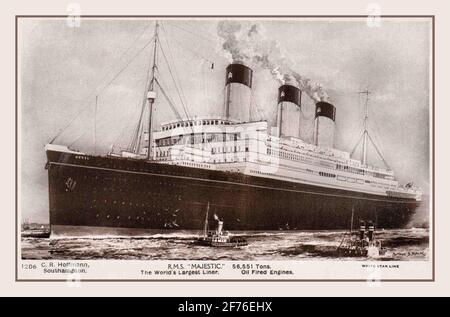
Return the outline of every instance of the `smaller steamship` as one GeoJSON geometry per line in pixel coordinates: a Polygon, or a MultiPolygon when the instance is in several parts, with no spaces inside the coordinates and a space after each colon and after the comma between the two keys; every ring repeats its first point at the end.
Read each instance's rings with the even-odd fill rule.
{"type": "Polygon", "coordinates": [[[347,229],[353,209],[355,219],[374,219],[377,228],[399,228],[407,224],[421,200],[421,191],[410,184],[400,185],[391,169],[369,165],[366,150],[371,140],[367,123],[369,118],[367,108],[361,137],[363,152],[362,161],[334,147],[335,120],[338,115],[334,105],[326,101],[310,100],[295,83],[287,82],[278,88],[276,127],[271,127],[268,120],[258,120],[251,115],[253,70],[242,62],[234,61],[225,70],[225,103],[216,116],[183,117],[178,114],[176,120],[165,122],[158,126],[154,124],[155,104],[165,101],[170,107],[171,99],[158,80],[158,51],[165,49],[160,45],[158,22],[154,34],[153,64],[149,72],[149,80],[145,88],[146,96],[141,115],[130,147],[101,156],[73,150],[66,146],[50,143],[45,148],[48,161],[50,223],[53,232],[65,232],[76,228],[127,230],[157,230],[202,229],[204,212],[209,201],[210,217],[216,213],[226,224],[229,230],[347,229]],[[299,133],[304,120],[299,109],[309,105],[315,108],[314,142],[309,142],[299,133]]]}
{"type": "Polygon", "coordinates": [[[204,231],[203,236],[196,240],[196,244],[198,245],[214,247],[236,247],[245,246],[249,243],[242,237],[232,236],[229,231],[223,231],[223,221],[214,213],[214,218],[217,222],[217,229],[214,231],[209,231],[208,223],[209,213],[209,202],[208,202],[206,215],[205,220],[204,231]]]}

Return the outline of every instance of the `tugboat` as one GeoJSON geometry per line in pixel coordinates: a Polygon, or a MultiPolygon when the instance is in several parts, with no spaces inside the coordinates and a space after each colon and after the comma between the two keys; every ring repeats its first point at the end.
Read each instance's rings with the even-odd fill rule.
{"type": "Polygon", "coordinates": [[[352,218],[351,222],[350,235],[349,237],[345,234],[337,250],[338,256],[347,257],[363,257],[376,258],[380,256],[385,254],[386,250],[383,249],[380,240],[375,239],[374,233],[375,229],[373,222],[371,221],[366,222],[360,219],[360,227],[359,232],[353,232],[353,210],[352,212],[352,218]]]}
{"type": "Polygon", "coordinates": [[[217,222],[217,228],[214,232],[208,231],[209,201],[207,205],[206,217],[205,215],[204,233],[202,237],[200,237],[196,240],[196,244],[204,246],[217,247],[237,247],[244,246],[248,245],[247,241],[241,237],[232,236],[228,231],[223,231],[223,221],[214,213],[214,218],[217,222]]]}
{"type": "Polygon", "coordinates": [[[22,224],[22,230],[30,230],[31,228],[30,224],[28,220],[29,219],[25,219],[22,224]]]}

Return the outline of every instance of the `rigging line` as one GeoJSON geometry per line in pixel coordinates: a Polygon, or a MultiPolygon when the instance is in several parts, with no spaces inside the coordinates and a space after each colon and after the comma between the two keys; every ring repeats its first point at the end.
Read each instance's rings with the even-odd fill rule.
{"type": "Polygon", "coordinates": [[[141,144],[142,137],[144,126],[144,120],[143,120],[145,112],[146,105],[145,103],[141,110],[140,120],[138,125],[136,126],[137,132],[136,132],[138,136],[135,146],[135,147],[132,148],[135,150],[135,153],[139,153],[140,148],[141,144]]]}
{"type": "MultiPolygon", "coordinates": [[[[101,84],[109,75],[113,70],[114,69],[112,66],[98,82],[98,84],[94,90],[84,99],[83,99],[82,103],[87,102],[90,98],[96,94],[97,90],[101,84]]],[[[150,26],[149,24],[148,26],[144,28],[142,32],[140,34],[132,43],[121,55],[117,60],[118,63],[125,55],[126,55],[142,36],[150,26]]],[[[52,139],[50,143],[53,143],[60,134],[72,124],[72,122],[70,122],[68,126],[64,128],[52,139]]],[[[79,112],[75,117],[75,119],[87,108],[88,108],[90,104],[89,104],[79,112]]]]}
{"type": "Polygon", "coordinates": [[[152,38],[147,42],[145,46],[144,46],[127,62],[124,67],[120,69],[120,70],[108,83],[104,88],[100,90],[98,94],[100,94],[107,89],[121,73],[133,62],[136,57],[140,55],[140,54],[147,46],[153,42],[154,36],[152,36],[152,38]]]}
{"type": "MultiPolygon", "coordinates": [[[[168,32],[167,32],[164,24],[162,23],[161,22],[161,26],[165,36],[164,37],[170,57],[172,61],[175,61],[174,54],[173,56],[172,50],[169,44],[168,38],[169,36],[168,32]]],[[[180,83],[179,85],[181,93],[181,96],[186,104],[188,104],[188,103],[181,85],[180,83]]],[[[176,68],[175,65],[173,65],[175,76],[179,83],[180,82],[181,82],[179,78],[181,78],[179,76],[176,68]]],[[[162,45],[161,42],[160,45],[162,45]]]]}
{"type": "MultiPolygon", "coordinates": [[[[79,135],[72,143],[70,143],[68,147],[70,148],[71,146],[77,142],[89,132],[91,131],[89,129],[85,129],[87,130],[83,130],[85,131],[79,135]]],[[[94,145],[94,152],[95,150],[95,143],[94,145]]],[[[95,155],[95,152],[94,153],[95,155]]]]}
{"type": "MultiPolygon", "coordinates": [[[[380,142],[380,138],[377,135],[377,133],[371,133],[371,137],[372,136],[374,141],[372,143],[381,145],[384,143],[380,142]]],[[[379,149],[381,156],[385,157],[383,156],[385,155],[381,155],[385,152],[382,151],[382,147],[380,145],[379,149]]]]}
{"type": "MultiPolygon", "coordinates": [[[[349,143],[350,145],[354,143],[354,140],[358,139],[355,145],[350,153],[350,156],[352,156],[356,150],[357,148],[360,144],[364,135],[365,128],[364,127],[364,120],[362,120],[358,126],[358,130],[360,130],[360,132],[361,136],[359,138],[355,137],[356,136],[359,134],[355,134],[355,136],[353,138],[352,142],[349,143]]],[[[368,134],[369,136],[369,133],[367,133],[368,134]]],[[[368,130],[366,131],[368,132],[368,130]]]]}
{"type": "Polygon", "coordinates": [[[187,28],[179,26],[179,25],[172,24],[168,24],[168,25],[183,31],[188,33],[194,36],[202,39],[206,41],[211,42],[215,45],[216,43],[216,39],[211,37],[211,38],[200,35],[199,34],[194,32],[195,31],[188,30],[187,28]]]}
{"type": "Polygon", "coordinates": [[[185,115],[186,115],[186,119],[189,120],[190,117],[187,110],[186,105],[185,105],[181,96],[180,89],[179,91],[178,85],[175,78],[170,66],[170,65],[162,48],[160,46],[162,54],[166,63],[168,67],[169,73],[174,83],[175,88],[180,101],[185,115]]]}
{"type": "MultiPolygon", "coordinates": [[[[142,102],[140,115],[138,123],[136,126],[136,132],[137,140],[135,145],[132,149],[138,154],[141,146],[142,138],[144,131],[144,117],[146,112],[148,99],[146,98],[151,86],[153,90],[154,89],[152,80],[151,75],[153,71],[152,64],[152,59],[149,59],[148,69],[146,79],[142,102]]],[[[153,107],[149,107],[148,111],[149,115],[149,121],[151,118],[151,112],[150,112],[153,107]]],[[[153,61],[153,66],[157,71],[157,67],[153,61]]],[[[157,45],[158,38],[156,38],[155,45],[157,45]]],[[[150,137],[150,130],[149,133],[149,139],[150,137]]],[[[153,57],[154,62],[155,57],[153,57]]],[[[156,51],[153,53],[156,54],[156,51]]]]}
{"type": "MultiPolygon", "coordinates": [[[[129,92],[128,94],[124,93],[116,98],[116,104],[120,104],[124,103],[124,102],[129,95],[129,92]]],[[[116,145],[117,145],[117,141],[124,133],[124,129],[129,127],[130,125],[125,126],[127,127],[122,128],[122,130],[121,134],[118,135],[112,144],[113,146],[116,145]]],[[[129,114],[124,113],[122,117],[124,117],[124,119],[126,114],[127,118],[130,117],[132,112],[127,113],[129,114]]],[[[143,80],[141,78],[140,80],[134,81],[131,83],[130,84],[134,86],[135,84],[135,82],[138,83],[143,80]]],[[[134,115],[138,110],[138,108],[135,108],[133,114],[134,115]]],[[[100,103],[97,105],[100,106],[100,103]]],[[[95,124],[95,121],[94,122],[95,124]]]]}
{"type": "Polygon", "coordinates": [[[69,148],[77,142],[84,136],[87,134],[88,130],[85,130],[84,133],[83,133],[76,138],[73,142],[69,144],[69,148]]]}
{"type": "Polygon", "coordinates": [[[135,153],[139,154],[139,151],[141,147],[141,143],[144,127],[144,120],[142,120],[140,126],[138,128],[138,132],[139,136],[136,145],[135,153]]]}
{"type": "MultiPolygon", "coordinates": [[[[132,48],[138,41],[152,25],[150,24],[146,26],[139,35],[139,36],[136,37],[132,43],[121,55],[117,60],[118,61],[120,61],[132,48]]],[[[93,93],[100,87],[100,83],[104,81],[110,74],[113,70],[113,68],[110,68],[110,69],[102,78],[99,82],[99,85],[97,85],[94,92],[93,93]]]]}
{"type": "MultiPolygon", "coordinates": [[[[177,119],[178,120],[182,122],[184,121],[180,114],[176,108],[174,103],[173,102],[167,94],[163,88],[159,80],[155,78],[155,81],[158,86],[169,104],[177,119]]],[[[193,134],[194,132],[194,127],[189,124],[190,129],[193,134]]]]}
{"type": "Polygon", "coordinates": [[[350,153],[350,157],[352,156],[360,143],[364,135],[364,132],[363,132],[358,140],[358,141],[350,153]]]}
{"type": "Polygon", "coordinates": [[[190,48],[191,47],[185,46],[180,42],[174,38],[172,39],[174,43],[178,44],[178,46],[189,51],[190,52],[195,56],[212,64],[215,62],[205,57],[199,53],[190,48]]]}
{"type": "MultiPolygon", "coordinates": [[[[140,120],[137,127],[137,136],[136,153],[138,153],[141,145],[142,136],[144,132],[144,116],[148,100],[147,97],[148,91],[150,90],[150,86],[154,90],[153,80],[155,79],[154,72],[151,61],[149,58],[148,70],[147,74],[146,85],[142,102],[141,115],[139,119],[140,120]],[[153,73],[153,79],[150,79],[152,71],[153,73]]],[[[157,72],[158,68],[155,62],[155,57],[153,57],[153,66],[157,72]]],[[[152,111],[153,107],[149,107],[149,121],[152,117],[151,109],[152,111]]],[[[156,46],[159,39],[160,38],[156,38],[155,45],[156,46]]],[[[152,53],[157,54],[156,47],[152,53]]],[[[148,133],[150,139],[150,130],[148,133]]]]}
{"type": "Polygon", "coordinates": [[[155,79],[155,81],[163,94],[172,110],[175,114],[178,120],[183,121],[181,116],[174,105],[170,98],[166,93],[164,89],[162,87],[158,80],[159,79],[155,79]]]}
{"type": "Polygon", "coordinates": [[[138,135],[139,131],[143,116],[145,104],[143,105],[141,105],[139,113],[139,118],[137,122],[134,127],[132,134],[131,139],[128,145],[127,149],[130,151],[132,151],[135,147],[138,137],[138,135]]]}
{"type": "Polygon", "coordinates": [[[89,103],[79,111],[75,116],[65,127],[61,128],[55,136],[49,143],[52,144],[67,128],[71,126],[74,121],[86,110],[91,106],[91,103],[89,103]]]}
{"type": "Polygon", "coordinates": [[[127,148],[129,151],[133,151],[137,143],[139,131],[140,131],[140,128],[142,121],[144,111],[144,107],[141,107],[141,109],[139,113],[139,119],[135,125],[133,130],[131,139],[129,143],[128,144],[127,148]]]}
{"type": "Polygon", "coordinates": [[[133,130],[132,137],[131,141],[130,142],[127,147],[129,151],[133,151],[140,142],[140,133],[143,120],[143,116],[145,111],[145,102],[143,106],[142,105],[139,114],[139,119],[133,130]]]}
{"type": "Polygon", "coordinates": [[[127,148],[130,152],[134,147],[137,139],[137,135],[141,121],[142,113],[142,108],[141,106],[141,110],[139,113],[139,119],[137,123],[137,124],[134,125],[134,128],[132,134],[131,139],[128,144],[127,148]]]}
{"type": "MultiPolygon", "coordinates": [[[[359,144],[359,141],[358,141],[360,133],[363,133],[362,125],[361,123],[357,130],[359,132],[357,133],[352,133],[352,139],[347,144],[345,141],[345,149],[348,149],[352,147],[355,142],[357,142],[355,146],[356,148],[359,144]]],[[[336,130],[339,136],[343,137],[343,134],[341,134],[341,130],[336,124],[336,130]]],[[[355,150],[354,148],[353,152],[355,150]]]]}
{"type": "MultiPolygon", "coordinates": [[[[380,137],[379,131],[383,131],[379,128],[377,121],[375,120],[371,120],[372,126],[373,126],[375,127],[370,131],[374,133],[373,134],[375,141],[379,144],[383,144],[383,143],[379,141],[383,138],[380,137]]],[[[373,116],[372,117],[373,119],[373,116]]]]}
{"type": "MultiPolygon", "coordinates": [[[[364,133],[364,120],[361,120],[355,130],[361,132],[353,134],[353,137],[351,141],[349,142],[347,147],[345,148],[349,148],[357,141],[355,145],[352,150],[350,155],[352,155],[361,142],[360,137],[358,138],[359,133],[364,133]]],[[[358,99],[359,99],[358,103],[361,103],[361,95],[362,94],[358,93],[358,99]]],[[[358,109],[359,113],[361,113],[361,107],[356,108],[358,109]]]]}
{"type": "Polygon", "coordinates": [[[371,142],[379,155],[383,162],[390,171],[391,169],[390,167],[382,155],[376,144],[374,142],[370,134],[368,134],[368,136],[371,142]]]}
{"type": "MultiPolygon", "coordinates": [[[[162,50],[162,46],[160,44],[160,48],[165,61],[168,67],[169,72],[171,77],[173,81],[179,98],[182,105],[183,110],[185,115],[186,115],[186,120],[188,121],[190,120],[190,116],[188,112],[185,104],[184,104],[179,90],[175,79],[173,74],[169,63],[163,49],[162,50]]],[[[178,111],[176,111],[179,117],[178,119],[181,121],[183,121],[182,117],[180,116],[178,111]]],[[[161,85],[158,82],[158,86],[162,89],[161,85]]],[[[171,107],[175,107],[173,101],[171,107]]],[[[163,94],[168,97],[165,92],[163,94]]],[[[193,128],[191,126],[191,128],[193,132],[193,128]]],[[[174,108],[175,110],[177,109],[175,108],[174,108]]]]}
{"type": "MultiPolygon", "coordinates": [[[[210,32],[205,30],[206,29],[202,29],[202,34],[205,34],[207,38],[208,38],[215,41],[217,39],[217,35],[214,34],[210,32]]],[[[188,20],[184,20],[180,22],[184,24],[184,25],[194,29],[198,26],[195,26],[191,23],[194,21],[188,20]]]]}
{"type": "Polygon", "coordinates": [[[390,169],[389,165],[388,165],[386,160],[384,158],[383,152],[381,151],[381,147],[378,147],[377,144],[383,144],[377,139],[375,134],[368,134],[369,138],[369,139],[375,148],[381,158],[386,166],[387,167],[390,169]]]}
{"type": "MultiPolygon", "coordinates": [[[[113,146],[117,145],[119,141],[124,135],[126,130],[127,130],[131,127],[132,123],[128,123],[130,124],[125,125],[122,129],[120,133],[115,139],[112,144],[113,146]]],[[[148,81],[148,73],[147,76],[144,76],[145,81],[144,84],[148,81]]],[[[139,109],[137,106],[134,111],[133,117],[135,114],[139,109]]],[[[146,75],[145,73],[144,75],[146,75]]],[[[133,133],[134,135],[134,132],[133,133]]]]}
{"type": "Polygon", "coordinates": [[[129,145],[129,149],[131,150],[135,150],[135,148],[138,152],[140,144],[142,133],[141,134],[141,129],[142,123],[147,101],[147,95],[151,82],[150,84],[151,68],[152,64],[151,63],[151,59],[149,59],[147,69],[145,81],[144,86],[144,91],[141,103],[141,109],[139,119],[134,131],[133,134],[131,145],[129,145]]]}
{"type": "MultiPolygon", "coordinates": [[[[190,117],[187,105],[187,100],[184,94],[184,92],[180,83],[181,82],[178,75],[175,65],[173,65],[174,73],[175,76],[173,76],[168,60],[162,47],[162,46],[160,42],[160,48],[164,58],[168,66],[172,79],[173,80],[179,96],[180,102],[181,102],[188,120],[190,119],[190,117]]],[[[162,23],[162,28],[165,33],[165,37],[164,37],[168,50],[169,54],[173,61],[175,60],[172,53],[167,37],[167,32],[165,29],[164,25],[162,23]]]]}
{"type": "MultiPolygon", "coordinates": [[[[174,101],[170,98],[169,94],[165,91],[166,92],[166,96],[170,99],[171,104],[175,107],[176,111],[174,111],[175,116],[177,121],[185,121],[181,115],[180,111],[178,111],[177,107],[174,101]]],[[[157,80],[158,87],[168,87],[168,85],[166,85],[167,82],[164,75],[163,77],[161,72],[159,72],[159,75],[157,79],[155,79],[155,83],[157,80]]],[[[166,101],[168,101],[167,98],[166,101]]]]}
{"type": "Polygon", "coordinates": [[[113,142],[113,146],[118,144],[120,140],[124,135],[126,131],[127,131],[129,127],[130,128],[132,124],[131,123],[125,126],[124,127],[121,131],[121,132],[113,142]]]}
{"type": "Polygon", "coordinates": [[[128,151],[135,151],[136,147],[140,144],[141,135],[141,131],[143,127],[143,124],[144,120],[143,120],[145,112],[145,104],[141,109],[139,113],[139,119],[137,123],[134,127],[132,134],[132,138],[129,142],[127,148],[128,151]]]}
{"type": "MultiPolygon", "coordinates": [[[[151,40],[142,48],[139,50],[137,54],[133,56],[133,57],[114,77],[102,90],[98,91],[97,95],[99,95],[107,88],[108,88],[111,83],[120,75],[141,52],[151,43],[154,37],[154,35],[151,40]]],[[[65,127],[60,130],[57,134],[50,142],[50,144],[54,142],[67,128],[71,126],[76,119],[87,109],[92,105],[89,102],[86,106],[81,109],[65,127]]],[[[92,96],[91,94],[88,99],[92,96]]],[[[94,93],[96,92],[95,90],[94,93]]]]}

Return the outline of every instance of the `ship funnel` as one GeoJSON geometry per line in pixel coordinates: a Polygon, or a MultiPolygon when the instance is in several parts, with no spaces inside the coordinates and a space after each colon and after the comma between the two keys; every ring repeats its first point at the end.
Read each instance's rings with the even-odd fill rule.
{"type": "Polygon", "coordinates": [[[288,84],[286,84],[279,87],[278,92],[278,102],[277,123],[278,135],[279,137],[284,136],[300,137],[301,115],[300,109],[301,107],[301,90],[295,86],[288,84]]]}
{"type": "Polygon", "coordinates": [[[250,121],[251,94],[253,70],[240,62],[232,62],[226,69],[225,111],[226,119],[235,120],[242,122],[246,122],[250,121]]]}
{"type": "Polygon", "coordinates": [[[335,121],[336,113],[336,108],[331,104],[327,102],[321,101],[316,103],[315,120],[315,130],[314,137],[315,145],[322,147],[332,148],[334,145],[335,121]]]}
{"type": "Polygon", "coordinates": [[[365,222],[361,220],[360,223],[359,238],[361,240],[363,240],[365,237],[365,222]]]}
{"type": "Polygon", "coordinates": [[[367,235],[369,239],[369,241],[373,241],[374,231],[374,225],[372,221],[369,221],[366,226],[367,227],[367,231],[368,231],[367,235]]]}

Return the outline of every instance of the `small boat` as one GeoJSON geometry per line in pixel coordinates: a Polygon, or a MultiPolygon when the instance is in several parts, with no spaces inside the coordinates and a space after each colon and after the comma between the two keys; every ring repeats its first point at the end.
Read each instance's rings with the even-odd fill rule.
{"type": "Polygon", "coordinates": [[[373,222],[371,221],[366,222],[360,219],[360,227],[359,232],[353,232],[353,211],[352,209],[352,218],[351,223],[350,234],[348,237],[348,233],[345,234],[337,250],[338,256],[349,257],[363,257],[376,258],[385,254],[386,250],[382,248],[381,240],[377,240],[374,235],[375,229],[373,222]]]}
{"type": "Polygon", "coordinates": [[[29,219],[25,219],[22,224],[22,230],[30,230],[31,228],[30,224],[28,220],[29,219]]]}
{"type": "Polygon", "coordinates": [[[217,229],[214,231],[209,231],[208,228],[209,202],[208,202],[206,214],[205,219],[204,232],[203,236],[198,238],[195,242],[198,245],[214,247],[237,247],[249,245],[243,237],[233,236],[227,231],[223,231],[223,221],[214,213],[214,217],[217,222],[217,229]]]}

